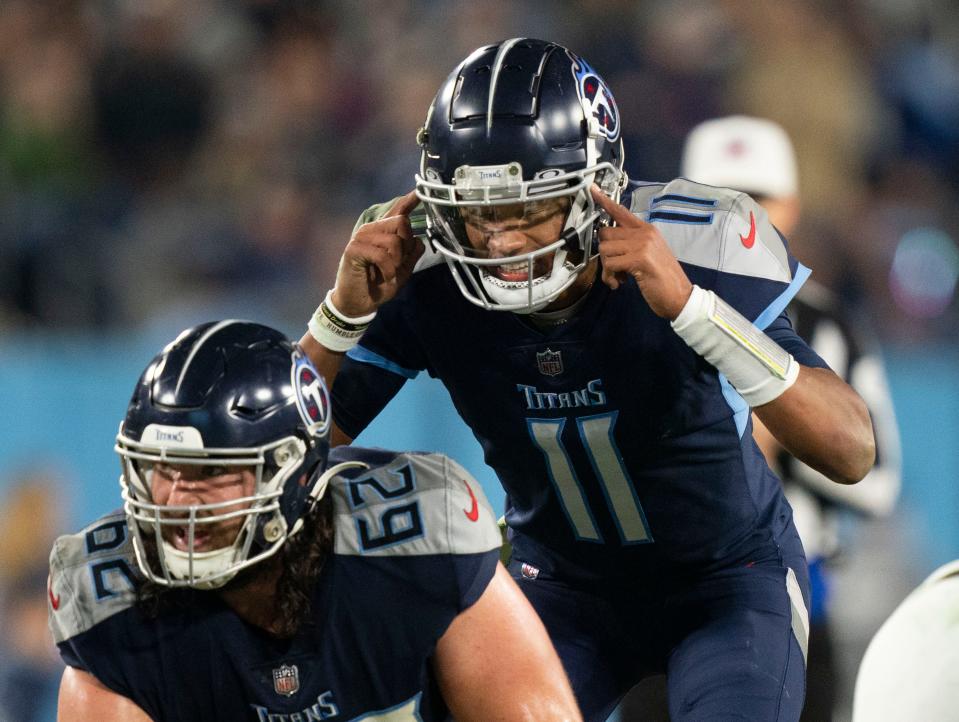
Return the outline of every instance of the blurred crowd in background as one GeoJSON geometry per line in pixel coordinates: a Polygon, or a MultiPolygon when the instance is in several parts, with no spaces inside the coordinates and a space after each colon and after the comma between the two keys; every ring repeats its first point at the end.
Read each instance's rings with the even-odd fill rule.
{"type": "Polygon", "coordinates": [[[437,86],[460,58],[481,43],[522,34],[549,37],[581,52],[610,82],[621,110],[631,178],[662,181],[677,176],[682,142],[692,125],[719,114],[744,113],[777,120],[793,137],[800,162],[804,225],[792,242],[819,279],[876,319],[885,341],[947,339],[959,316],[953,297],[959,265],[959,212],[954,200],[959,179],[959,7],[948,0],[753,1],[743,0],[552,0],[548,2],[192,0],[4,0],[0,25],[0,325],[105,330],[136,327],[186,306],[257,307],[279,318],[300,318],[329,282],[357,214],[366,206],[409,190],[418,159],[414,137],[437,86]]]}
{"type": "MultiPolygon", "coordinates": [[[[603,0],[412,0],[1,0],[0,5],[0,337],[63,333],[99,338],[160,326],[175,330],[203,318],[248,316],[298,332],[334,277],[338,258],[362,209],[412,189],[418,158],[415,134],[442,79],[467,52],[484,43],[521,35],[555,40],[581,53],[608,80],[621,110],[628,173],[633,180],[667,180],[677,175],[685,134],[704,119],[737,112],[771,119],[789,131],[799,158],[803,221],[790,244],[818,280],[839,293],[847,308],[871,322],[884,346],[956,347],[959,212],[959,6],[952,0],[603,0]]],[[[56,514],[56,484],[31,467],[3,482],[8,500],[4,529],[23,529],[31,545],[4,544],[0,564],[0,700],[34,699],[30,686],[58,673],[56,654],[43,634],[46,554],[63,520],[56,514]]],[[[5,707],[0,712],[23,722],[33,713],[5,707]]]]}

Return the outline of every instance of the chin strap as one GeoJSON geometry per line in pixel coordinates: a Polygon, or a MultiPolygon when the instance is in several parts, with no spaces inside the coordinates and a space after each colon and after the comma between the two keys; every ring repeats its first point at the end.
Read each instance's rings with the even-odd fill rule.
{"type": "Polygon", "coordinates": [[[310,498],[314,504],[319,501],[323,497],[331,479],[346,469],[355,468],[369,469],[370,465],[364,462],[356,461],[348,461],[332,466],[325,470],[317,480],[310,493],[310,498]]]}
{"type": "Polygon", "coordinates": [[[355,461],[346,461],[328,468],[318,477],[309,494],[307,512],[297,519],[287,537],[291,537],[298,533],[302,527],[304,518],[309,511],[323,498],[329,485],[331,479],[346,469],[355,468],[369,469],[370,465],[363,462],[355,461]]]}

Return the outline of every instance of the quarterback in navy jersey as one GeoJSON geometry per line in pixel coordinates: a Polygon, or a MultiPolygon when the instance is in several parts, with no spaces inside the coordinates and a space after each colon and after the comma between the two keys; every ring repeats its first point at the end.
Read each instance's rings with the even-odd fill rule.
{"type": "Polygon", "coordinates": [[[543,625],[498,560],[500,537],[493,513],[475,480],[456,463],[443,455],[345,448],[329,453],[329,398],[322,380],[301,350],[275,330],[250,322],[224,321],[187,329],[152,361],[139,380],[118,436],[124,508],[56,542],[50,558],[49,621],[65,663],[58,716],[59,720],[256,720],[260,721],[357,720],[515,719],[580,719],[572,691],[543,625]]]}
{"type": "Polygon", "coordinates": [[[750,407],[792,452],[840,483],[857,482],[872,464],[873,442],[868,416],[860,398],[795,334],[783,310],[808,275],[759,206],[744,193],[680,181],[628,185],[624,174],[618,109],[608,87],[584,59],[551,42],[515,39],[477,49],[455,69],[438,91],[418,138],[423,154],[414,192],[365,212],[342,256],[335,285],[312,318],[301,345],[333,384],[335,442],[348,441],[360,433],[408,379],[425,370],[443,382],[507,492],[506,520],[513,549],[510,570],[550,631],[586,719],[604,720],[627,690],[646,675],[666,671],[671,719],[797,720],[802,706],[809,583],[803,553],[783,491],[751,437],[750,407]]]}

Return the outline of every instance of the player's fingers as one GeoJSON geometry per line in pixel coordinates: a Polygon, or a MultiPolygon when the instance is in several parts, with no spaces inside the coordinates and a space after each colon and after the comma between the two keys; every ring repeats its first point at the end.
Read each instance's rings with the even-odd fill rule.
{"type": "Polygon", "coordinates": [[[627,255],[634,255],[641,251],[637,246],[635,239],[629,238],[602,238],[597,249],[601,257],[605,259],[627,255]]]}
{"type": "Polygon", "coordinates": [[[373,246],[385,249],[398,259],[403,255],[405,246],[413,240],[408,241],[396,233],[384,228],[372,230],[356,238],[353,245],[359,248],[367,248],[373,246]]]}
{"type": "Polygon", "coordinates": [[[411,191],[395,200],[385,217],[400,216],[408,217],[409,213],[419,204],[419,200],[416,195],[415,191],[411,191]]]}
{"type": "Polygon", "coordinates": [[[395,225],[378,226],[377,228],[367,230],[367,239],[374,243],[388,248],[396,257],[399,263],[405,263],[412,255],[414,263],[424,252],[423,241],[414,234],[409,219],[405,216],[398,216],[387,220],[395,225]]]}
{"type": "Polygon", "coordinates": [[[422,241],[418,238],[414,238],[413,245],[409,252],[404,252],[403,259],[398,268],[397,273],[397,277],[400,281],[404,281],[412,272],[416,264],[425,252],[425,247],[422,241]]]}
{"type": "Polygon", "coordinates": [[[356,268],[362,268],[368,271],[370,267],[375,267],[378,272],[379,277],[386,281],[392,281],[395,277],[398,264],[397,257],[389,248],[389,243],[360,242],[354,243],[349,256],[350,263],[356,268]]]}
{"type": "Polygon", "coordinates": [[[391,258],[395,267],[412,267],[424,252],[422,241],[411,234],[409,240],[395,234],[381,230],[377,232],[369,232],[362,237],[354,240],[355,251],[360,254],[365,253],[365,249],[372,247],[383,249],[391,258]]]}
{"type": "Polygon", "coordinates": [[[642,229],[638,229],[634,227],[618,226],[607,226],[599,229],[599,238],[601,242],[614,241],[630,241],[634,243],[641,241],[648,237],[642,229]]]}
{"type": "Polygon", "coordinates": [[[398,233],[402,243],[402,250],[404,257],[413,253],[417,247],[422,245],[422,241],[414,234],[409,218],[404,216],[405,225],[403,227],[403,233],[398,233]]]}
{"type": "Polygon", "coordinates": [[[620,226],[628,226],[637,227],[644,222],[639,219],[626,208],[610,198],[594,183],[590,189],[595,202],[620,226]]]}
{"type": "Polygon", "coordinates": [[[616,272],[609,268],[604,263],[602,270],[601,279],[603,283],[607,285],[610,289],[615,290],[619,287],[619,283],[616,272]]]}
{"type": "Polygon", "coordinates": [[[357,231],[354,237],[358,239],[377,237],[383,234],[387,234],[393,237],[397,237],[404,242],[408,242],[412,241],[414,234],[408,217],[404,215],[397,215],[384,218],[361,226],[357,231]]]}

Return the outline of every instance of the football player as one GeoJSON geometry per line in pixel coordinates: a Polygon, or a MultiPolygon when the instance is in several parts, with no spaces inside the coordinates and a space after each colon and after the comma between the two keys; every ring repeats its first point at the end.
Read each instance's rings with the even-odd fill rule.
{"type": "Polygon", "coordinates": [[[580,715],[561,664],[540,621],[498,560],[500,537],[493,514],[476,481],[451,459],[438,455],[350,449],[329,456],[329,398],[323,381],[302,351],[274,329],[248,322],[224,321],[188,328],[154,358],[137,383],[115,445],[121,459],[123,509],[57,541],[50,557],[49,620],[65,663],[59,698],[59,720],[258,720],[276,722],[328,719],[401,720],[466,719],[576,720],[580,715]]]}
{"type": "Polygon", "coordinates": [[[344,251],[334,286],[314,314],[301,344],[334,385],[334,441],[354,439],[408,380],[424,369],[442,381],[508,493],[506,515],[513,551],[509,569],[542,618],[561,656],[586,719],[604,721],[626,691],[648,674],[667,673],[671,719],[797,720],[802,706],[808,620],[808,581],[803,551],[780,485],[751,437],[751,407],[786,448],[838,483],[855,483],[873,464],[874,440],[863,400],[797,336],[782,311],[809,273],[789,253],[761,207],[743,193],[680,180],[628,185],[623,170],[620,114],[610,88],[583,58],[552,42],[520,38],[478,48],[441,85],[418,137],[422,152],[414,192],[365,212],[344,251]]]}
{"type": "MultiPolygon", "coordinates": [[[[841,509],[875,517],[891,513],[901,486],[901,458],[898,429],[883,364],[874,340],[860,321],[849,318],[832,291],[810,279],[790,303],[787,311],[798,334],[862,396],[870,410],[877,442],[877,461],[865,478],[857,485],[836,485],[814,469],[789,455],[757,418],[753,418],[755,436],[771,467],[781,476],[806,553],[811,582],[810,643],[806,700],[802,720],[812,722],[832,718],[836,697],[837,672],[828,615],[829,597],[829,561],[839,553],[839,517],[841,509]]],[[[796,155],[785,129],[767,119],[739,116],[710,119],[691,130],[684,148],[681,173],[686,178],[716,186],[732,187],[750,194],[767,212],[771,223],[790,239],[800,220],[800,198],[796,155]]]]}

